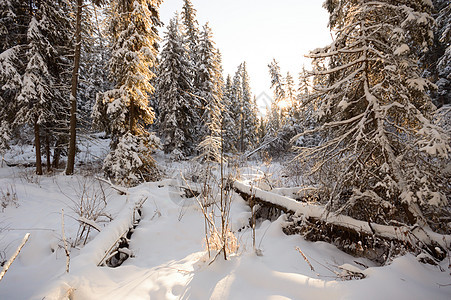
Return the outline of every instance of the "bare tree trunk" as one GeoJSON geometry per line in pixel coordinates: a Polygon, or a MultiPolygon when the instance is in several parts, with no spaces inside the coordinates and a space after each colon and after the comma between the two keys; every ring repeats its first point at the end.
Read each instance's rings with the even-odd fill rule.
{"type": "Polygon", "coordinates": [[[55,144],[55,148],[53,157],[53,161],[52,165],[54,169],[57,169],[59,165],[59,162],[61,154],[61,150],[62,138],[60,137],[59,136],[55,144]]]}
{"type": "Polygon", "coordinates": [[[35,140],[36,156],[36,173],[37,175],[41,175],[43,174],[42,169],[41,152],[40,133],[40,126],[38,123],[38,117],[35,118],[34,127],[35,140]]]}
{"type": "Polygon", "coordinates": [[[51,161],[50,148],[50,144],[49,133],[50,132],[46,131],[45,144],[46,158],[46,162],[47,172],[50,173],[51,171],[51,161]]]}
{"type": "Polygon", "coordinates": [[[77,0],[76,26],[76,30],[75,35],[76,41],[74,59],[74,66],[72,74],[71,102],[70,119],[70,139],[69,144],[68,157],[66,169],[66,175],[72,175],[74,172],[75,159],[76,149],[76,136],[77,114],[77,99],[76,101],[77,93],[78,81],[80,61],[81,51],[81,19],[83,0],[77,0]]]}
{"type": "Polygon", "coordinates": [[[223,133],[223,118],[221,121],[221,129],[220,133],[221,143],[220,169],[221,182],[220,183],[220,190],[221,196],[220,194],[221,210],[221,219],[223,250],[224,260],[227,260],[227,233],[228,235],[227,229],[228,231],[226,219],[227,209],[227,205],[226,203],[227,199],[224,199],[224,156],[223,133]]]}
{"type": "Polygon", "coordinates": [[[244,153],[244,122],[245,124],[244,119],[244,115],[242,111],[241,116],[241,122],[240,126],[241,124],[240,141],[240,152],[244,153]]]}

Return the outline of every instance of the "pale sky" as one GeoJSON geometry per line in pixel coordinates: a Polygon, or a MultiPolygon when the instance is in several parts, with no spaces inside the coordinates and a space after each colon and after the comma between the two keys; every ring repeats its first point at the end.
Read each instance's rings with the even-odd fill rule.
{"type": "MultiPolygon", "coordinates": [[[[308,68],[310,60],[303,57],[310,51],[319,47],[325,46],[331,42],[331,35],[327,27],[328,19],[328,13],[322,6],[323,0],[229,0],[225,1],[211,0],[191,0],[196,11],[200,27],[208,21],[213,33],[213,39],[222,53],[224,73],[233,75],[241,62],[246,61],[251,82],[252,91],[257,97],[264,91],[272,97],[270,89],[270,79],[267,66],[274,57],[278,61],[284,76],[288,70],[298,84],[298,75],[304,63],[308,68]]],[[[176,12],[180,13],[183,5],[183,0],[165,0],[160,8],[161,20],[167,25],[176,12]]],[[[162,32],[167,32],[165,27],[162,32]]]]}

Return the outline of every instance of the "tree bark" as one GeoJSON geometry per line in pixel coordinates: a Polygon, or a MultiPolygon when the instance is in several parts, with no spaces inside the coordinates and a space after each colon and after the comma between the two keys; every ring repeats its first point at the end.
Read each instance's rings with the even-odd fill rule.
{"type": "Polygon", "coordinates": [[[51,161],[50,146],[50,142],[49,133],[47,130],[46,132],[45,148],[46,154],[46,162],[47,172],[50,173],[51,171],[51,161]]]}
{"type": "Polygon", "coordinates": [[[74,66],[72,74],[71,100],[70,135],[67,164],[66,169],[66,175],[72,175],[74,172],[75,159],[76,149],[76,136],[77,114],[77,99],[76,101],[77,94],[78,80],[80,63],[81,49],[81,19],[83,0],[77,0],[76,26],[76,30],[75,35],[76,41],[74,59],[74,66]]]}
{"type": "Polygon", "coordinates": [[[52,165],[54,169],[57,169],[59,166],[60,157],[61,155],[62,139],[63,138],[59,137],[56,142],[55,144],[55,148],[53,157],[53,161],[52,165]]]}
{"type": "Polygon", "coordinates": [[[41,152],[40,133],[40,126],[38,123],[38,117],[35,118],[34,127],[35,140],[36,156],[36,173],[37,175],[41,175],[43,174],[42,169],[41,152]]]}

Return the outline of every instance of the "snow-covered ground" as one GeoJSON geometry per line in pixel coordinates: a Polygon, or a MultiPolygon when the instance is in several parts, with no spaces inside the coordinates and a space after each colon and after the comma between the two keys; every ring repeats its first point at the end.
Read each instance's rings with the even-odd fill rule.
{"type": "MultiPolygon", "coordinates": [[[[33,170],[2,166],[0,170],[0,197],[5,198],[6,191],[10,190],[10,200],[5,208],[0,211],[0,259],[5,260],[13,253],[27,231],[31,233],[30,239],[0,283],[0,299],[59,299],[64,295],[71,295],[72,299],[407,299],[451,299],[451,278],[450,261],[445,259],[440,266],[422,265],[412,255],[396,258],[390,266],[379,267],[364,259],[351,257],[329,244],[322,242],[311,243],[298,236],[285,236],[282,231],[284,215],[274,222],[264,221],[258,226],[256,233],[257,245],[263,255],[257,257],[252,248],[252,231],[247,227],[250,209],[239,196],[234,195],[231,211],[232,226],[239,243],[238,252],[225,262],[220,255],[210,266],[204,240],[204,221],[202,213],[194,200],[183,198],[176,186],[177,182],[171,179],[156,183],[146,183],[129,190],[127,195],[120,195],[106,184],[93,178],[80,175],[68,177],[59,174],[39,177],[32,175],[33,170]],[[108,222],[108,216],[116,218],[132,203],[145,198],[142,219],[131,238],[130,248],[135,255],[118,268],[98,267],[92,262],[81,263],[82,258],[97,250],[89,247],[116,227],[114,222],[108,222]],[[105,208],[102,196],[98,198],[98,209],[105,215],[98,218],[97,223],[102,229],[101,233],[91,231],[85,247],[81,243],[71,250],[71,271],[65,274],[66,261],[61,232],[61,213],[64,208],[65,220],[65,234],[69,242],[74,242],[79,228],[77,209],[83,190],[92,198],[104,193],[107,204],[105,208]],[[345,280],[336,274],[344,272],[340,267],[353,270],[358,269],[367,277],[361,280],[345,280]],[[310,266],[297,249],[304,253],[314,270],[310,266]]],[[[182,163],[170,164],[160,153],[157,157],[165,169],[167,175],[172,176],[184,168],[191,168],[190,173],[198,172],[196,168],[182,163]]],[[[254,167],[249,167],[241,173],[246,176],[255,171],[254,167]]]]}

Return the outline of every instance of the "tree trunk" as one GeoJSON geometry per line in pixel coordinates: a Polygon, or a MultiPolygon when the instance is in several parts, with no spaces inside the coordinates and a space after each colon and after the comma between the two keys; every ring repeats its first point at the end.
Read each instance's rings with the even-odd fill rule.
{"type": "Polygon", "coordinates": [[[36,173],[37,175],[41,175],[43,174],[42,170],[41,153],[40,133],[40,126],[38,123],[38,117],[35,118],[34,127],[35,140],[36,156],[36,173]]]}
{"type": "Polygon", "coordinates": [[[55,143],[55,148],[53,157],[53,161],[52,165],[54,169],[57,169],[59,167],[59,163],[61,152],[61,147],[62,141],[61,143],[62,138],[60,136],[55,143]]]}
{"type": "Polygon", "coordinates": [[[130,130],[131,134],[134,135],[136,134],[135,130],[136,124],[135,107],[133,100],[131,100],[130,103],[130,118],[129,122],[130,130]]]}
{"type": "Polygon", "coordinates": [[[51,162],[50,145],[49,133],[50,132],[46,131],[46,138],[45,143],[46,143],[45,147],[46,155],[46,162],[47,172],[50,173],[51,171],[51,162]]]}
{"type": "Polygon", "coordinates": [[[240,128],[241,126],[240,135],[240,152],[243,153],[244,153],[244,115],[242,111],[241,116],[241,121],[240,128]]]}
{"type": "Polygon", "coordinates": [[[74,173],[74,169],[76,149],[76,140],[77,110],[77,101],[76,99],[77,95],[78,79],[80,62],[81,48],[81,19],[83,0],[77,0],[76,26],[76,30],[75,35],[76,41],[74,57],[74,66],[72,74],[71,100],[70,121],[70,137],[69,144],[68,157],[66,169],[66,175],[71,175],[74,173]]]}

